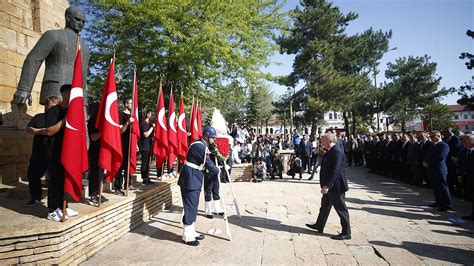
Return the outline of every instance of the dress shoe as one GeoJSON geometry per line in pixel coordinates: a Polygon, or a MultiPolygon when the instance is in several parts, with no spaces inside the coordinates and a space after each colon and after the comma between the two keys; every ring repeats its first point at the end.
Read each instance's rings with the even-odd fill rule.
{"type": "Polygon", "coordinates": [[[308,180],[312,180],[313,178],[314,177],[310,177],[309,179],[308,177],[308,180]]]}
{"type": "Polygon", "coordinates": [[[224,212],[217,212],[219,213],[215,212],[212,212],[213,215],[223,216],[224,214],[224,212]]]}
{"type": "Polygon", "coordinates": [[[317,224],[310,224],[308,223],[304,225],[307,225],[305,226],[311,229],[315,230],[319,233],[323,233],[323,230],[318,228],[316,225],[317,224]]]}
{"type": "Polygon", "coordinates": [[[187,245],[193,246],[197,246],[199,245],[199,241],[197,240],[193,240],[195,241],[182,241],[187,245]]]}
{"type": "Polygon", "coordinates": [[[206,237],[204,235],[200,234],[194,238],[197,240],[202,240],[206,237]]]}
{"type": "Polygon", "coordinates": [[[438,211],[443,212],[451,211],[454,210],[450,207],[449,206],[445,207],[442,207],[438,209],[438,211]]]}
{"type": "Polygon", "coordinates": [[[209,214],[205,215],[205,217],[209,219],[213,219],[213,215],[209,214]]]}
{"type": "Polygon", "coordinates": [[[331,239],[338,240],[347,240],[351,239],[351,235],[340,233],[342,234],[340,234],[336,236],[331,237],[331,239]]]}

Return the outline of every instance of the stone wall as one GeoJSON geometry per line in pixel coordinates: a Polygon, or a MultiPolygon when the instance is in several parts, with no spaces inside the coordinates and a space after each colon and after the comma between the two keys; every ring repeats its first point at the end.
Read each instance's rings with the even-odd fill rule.
{"type": "Polygon", "coordinates": [[[0,183],[7,184],[15,183],[19,178],[26,179],[25,175],[31,148],[32,136],[26,134],[24,129],[31,117],[40,112],[44,112],[44,107],[39,104],[39,94],[44,71],[43,65],[38,74],[32,91],[33,105],[19,108],[11,103],[19,80],[24,59],[40,37],[46,30],[64,28],[65,23],[64,13],[68,5],[67,0],[1,0],[0,5],[0,183]]]}

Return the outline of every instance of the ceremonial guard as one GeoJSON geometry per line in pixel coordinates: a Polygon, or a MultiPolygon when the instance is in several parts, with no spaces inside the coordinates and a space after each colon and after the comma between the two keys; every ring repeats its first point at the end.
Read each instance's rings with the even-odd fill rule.
{"type": "MultiPolygon", "coordinates": [[[[221,206],[219,191],[219,184],[218,175],[214,174],[210,171],[206,169],[205,172],[204,184],[205,200],[205,213],[207,218],[213,218],[213,214],[216,215],[223,216],[224,212],[221,206]],[[211,201],[214,200],[214,209],[212,209],[211,201]]],[[[222,163],[217,163],[225,167],[224,162],[227,159],[221,155],[219,151],[215,142],[210,145],[210,158],[213,163],[217,160],[222,163]]],[[[222,171],[220,175],[223,175],[222,171]]]]}
{"type": "Polygon", "coordinates": [[[199,234],[195,231],[194,224],[196,220],[200,194],[203,183],[204,175],[204,169],[207,169],[210,175],[218,176],[219,170],[209,156],[209,152],[208,145],[211,145],[215,140],[217,134],[215,129],[210,126],[206,126],[203,130],[203,137],[191,144],[188,150],[184,167],[179,176],[178,184],[180,187],[184,210],[184,215],[182,220],[184,229],[182,238],[185,244],[193,246],[199,245],[199,240],[205,239],[203,235],[199,234]]]}

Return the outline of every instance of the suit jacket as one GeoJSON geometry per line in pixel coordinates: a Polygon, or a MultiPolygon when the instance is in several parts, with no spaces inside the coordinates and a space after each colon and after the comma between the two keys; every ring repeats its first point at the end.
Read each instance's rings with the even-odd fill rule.
{"type": "MultiPolygon", "coordinates": [[[[40,103],[44,104],[48,96],[57,96],[61,99],[60,87],[65,84],[72,84],[73,69],[76,55],[76,47],[78,35],[71,28],[66,28],[59,30],[50,30],[45,32],[41,37],[27,56],[24,62],[18,86],[18,90],[31,92],[35,79],[44,60],[45,62],[45,70],[40,95],[40,103]]],[[[85,105],[87,105],[87,92],[86,88],[87,80],[87,73],[89,62],[89,51],[85,42],[80,38],[82,61],[82,69],[85,105]]]]}
{"type": "Polygon", "coordinates": [[[299,146],[300,150],[300,154],[305,156],[306,157],[311,157],[312,153],[313,146],[311,142],[308,140],[305,145],[305,141],[301,141],[299,146]]]}
{"type": "Polygon", "coordinates": [[[428,170],[427,168],[428,173],[432,174],[433,175],[447,175],[447,168],[445,160],[449,152],[449,147],[445,142],[441,141],[439,142],[431,145],[426,155],[426,161],[428,165],[428,170]]]}
{"type": "Polygon", "coordinates": [[[327,151],[324,155],[321,162],[320,185],[321,187],[326,186],[329,188],[329,192],[336,193],[340,194],[348,191],[348,187],[347,178],[345,170],[345,156],[343,150],[340,149],[338,145],[335,145],[327,151]]]}
{"type": "MultiPolygon", "coordinates": [[[[208,170],[209,175],[215,176],[219,174],[219,170],[209,156],[207,144],[204,140],[200,139],[190,145],[186,158],[186,161],[194,164],[199,166],[204,163],[204,167],[208,170]]],[[[203,170],[196,169],[191,167],[185,164],[179,176],[178,185],[182,188],[189,190],[200,190],[202,186],[203,182],[204,174],[203,170]]]]}

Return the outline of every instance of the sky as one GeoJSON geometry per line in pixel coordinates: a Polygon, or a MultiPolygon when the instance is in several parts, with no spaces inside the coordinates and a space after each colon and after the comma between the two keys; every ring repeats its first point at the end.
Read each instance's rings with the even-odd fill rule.
{"type": "MultiPolygon", "coordinates": [[[[358,13],[360,17],[350,23],[345,32],[351,35],[362,32],[371,27],[375,30],[387,31],[392,30],[392,37],[389,43],[389,49],[396,48],[395,50],[387,52],[382,59],[378,67],[377,83],[386,81],[384,74],[388,62],[394,62],[397,57],[422,56],[426,54],[431,57],[430,62],[437,62],[437,75],[442,77],[440,87],[460,87],[474,75],[474,70],[468,70],[459,56],[463,52],[474,53],[474,40],[466,35],[467,29],[474,30],[474,0],[334,0],[333,2],[345,14],[351,11],[358,13]]],[[[276,54],[271,57],[272,64],[262,70],[277,75],[286,75],[291,73],[294,56],[276,54]]],[[[280,95],[286,91],[286,87],[275,84],[270,84],[275,95],[280,95]]],[[[441,101],[446,104],[455,104],[459,97],[456,93],[445,98],[441,101]]],[[[292,9],[300,2],[295,0],[288,0],[285,5],[284,12],[292,9]]],[[[296,88],[297,91],[304,84],[300,83],[296,88]]]]}

